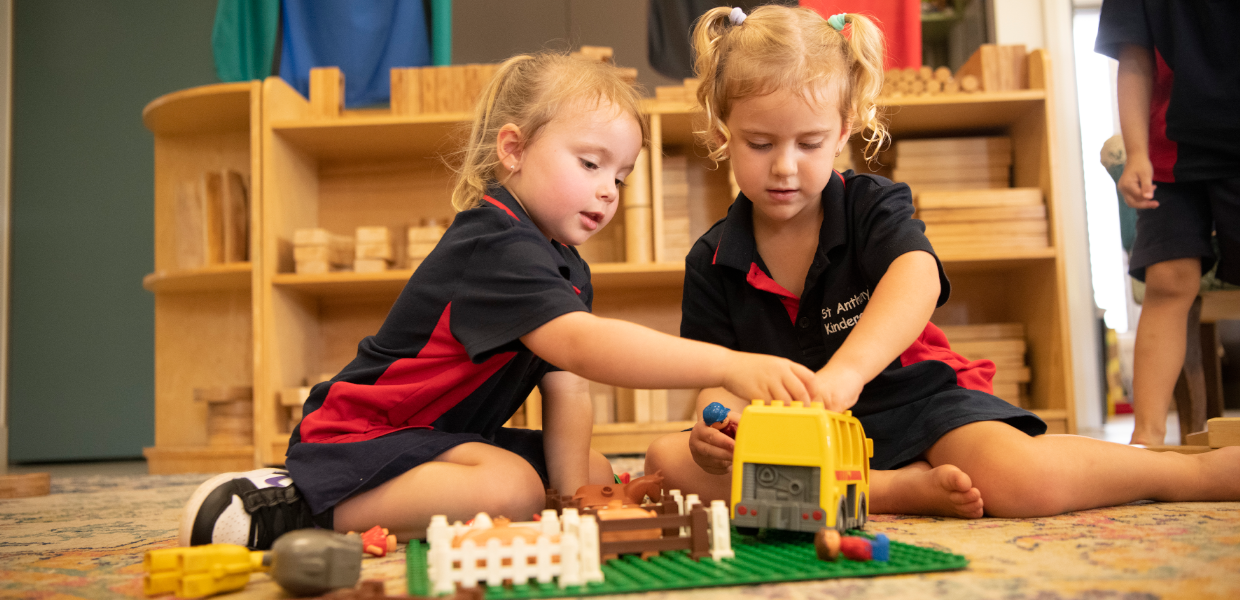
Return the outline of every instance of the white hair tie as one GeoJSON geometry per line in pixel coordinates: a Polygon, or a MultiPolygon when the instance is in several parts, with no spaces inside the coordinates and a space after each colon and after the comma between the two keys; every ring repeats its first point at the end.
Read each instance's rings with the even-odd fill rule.
{"type": "Polygon", "coordinates": [[[741,7],[734,7],[731,11],[729,16],[731,23],[735,26],[741,26],[747,17],[747,16],[741,7]]]}

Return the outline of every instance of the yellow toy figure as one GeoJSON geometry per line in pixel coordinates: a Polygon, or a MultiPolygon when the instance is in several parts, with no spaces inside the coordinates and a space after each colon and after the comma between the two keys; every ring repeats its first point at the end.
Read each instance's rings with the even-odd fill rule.
{"type": "Polygon", "coordinates": [[[266,552],[248,550],[244,546],[229,544],[211,544],[202,546],[173,548],[148,551],[144,558],[144,594],[149,595],[173,593],[179,598],[190,598],[208,596],[224,592],[238,590],[246,586],[251,573],[268,571],[270,565],[265,562],[266,552]]]}

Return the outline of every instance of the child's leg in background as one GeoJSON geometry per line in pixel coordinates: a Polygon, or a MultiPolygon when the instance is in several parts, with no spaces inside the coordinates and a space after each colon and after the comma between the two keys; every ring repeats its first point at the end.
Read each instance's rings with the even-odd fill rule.
{"type": "MultiPolygon", "coordinates": [[[[465,443],[457,446],[439,455],[434,461],[423,464],[373,489],[349,498],[335,507],[334,526],[337,531],[364,531],[376,525],[386,527],[403,542],[413,538],[424,538],[431,516],[445,514],[449,522],[470,520],[479,512],[486,512],[493,517],[504,516],[516,521],[527,521],[544,508],[546,498],[542,481],[535,469],[517,454],[484,443],[465,443]]],[[[591,451],[590,482],[600,484],[613,482],[610,463],[599,453],[591,451]]]]}
{"type": "Polygon", "coordinates": [[[1134,347],[1133,386],[1135,426],[1131,444],[1162,445],[1165,439],[1167,414],[1173,398],[1174,387],[1184,364],[1187,335],[1187,317],[1192,304],[1199,291],[1201,276],[1201,260],[1197,258],[1183,258],[1153,264],[1146,268],[1145,294],[1134,347]]]}
{"type": "MultiPolygon", "coordinates": [[[[932,515],[967,518],[978,518],[982,516],[983,502],[981,495],[964,472],[952,465],[942,465],[933,469],[928,463],[918,462],[897,470],[885,471],[871,470],[869,511],[874,514],[909,514],[932,515]]],[[[716,475],[708,473],[696,464],[689,449],[689,432],[680,432],[658,438],[647,450],[645,471],[648,475],[660,470],[664,476],[664,489],[680,489],[684,494],[697,493],[705,504],[717,498],[730,503],[732,479],[731,473],[716,475]]]]}
{"type": "Polygon", "coordinates": [[[1201,454],[1186,455],[1170,452],[1159,452],[1077,436],[1057,435],[1029,436],[1002,422],[987,421],[967,424],[946,434],[926,454],[931,465],[954,464],[967,473],[984,498],[986,515],[1001,517],[1039,517],[1148,499],[1163,501],[1240,501],[1240,447],[1228,447],[1201,454]]]}

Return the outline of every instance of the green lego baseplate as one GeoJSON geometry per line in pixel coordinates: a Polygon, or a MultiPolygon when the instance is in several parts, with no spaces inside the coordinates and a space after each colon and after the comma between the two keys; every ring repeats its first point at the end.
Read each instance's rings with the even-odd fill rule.
{"type": "MultiPolygon", "coordinates": [[[[734,529],[732,535],[735,558],[720,561],[704,558],[699,562],[691,559],[686,550],[668,551],[644,561],[638,555],[626,555],[603,563],[604,581],[561,589],[557,583],[540,584],[533,581],[523,584],[484,587],[486,599],[544,598],[612,594],[850,577],[861,577],[965,569],[969,561],[961,555],[891,541],[889,561],[853,561],[841,556],[835,562],[818,560],[811,534],[764,530],[758,536],[740,535],[734,529]]],[[[429,596],[430,582],[427,574],[426,545],[412,539],[406,550],[407,582],[409,595],[429,596]]],[[[851,530],[848,534],[874,539],[872,535],[851,530]]]]}

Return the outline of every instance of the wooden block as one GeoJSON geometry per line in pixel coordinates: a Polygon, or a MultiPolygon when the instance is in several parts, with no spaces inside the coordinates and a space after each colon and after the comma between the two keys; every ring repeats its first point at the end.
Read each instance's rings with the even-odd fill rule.
{"type": "Polygon", "coordinates": [[[594,46],[585,46],[583,45],[575,52],[570,53],[574,56],[578,56],[607,63],[613,62],[614,51],[612,47],[594,46]]]}
{"type": "Polygon", "coordinates": [[[650,420],[653,422],[665,422],[669,420],[668,415],[668,409],[669,397],[668,390],[664,389],[658,390],[650,390],[650,420]]]}
{"type": "Polygon", "coordinates": [[[998,47],[998,54],[1000,78],[999,84],[1002,91],[1028,89],[1027,58],[1028,54],[1024,45],[1003,45],[998,47]]]}
{"type": "Polygon", "coordinates": [[[249,260],[249,201],[245,180],[241,173],[225,169],[221,174],[222,181],[220,206],[222,213],[222,260],[226,263],[244,262],[249,260]]]}
{"type": "Polygon", "coordinates": [[[933,79],[940,82],[947,82],[953,80],[953,75],[950,69],[944,65],[934,70],[933,75],[933,79]]]}
{"type": "Polygon", "coordinates": [[[310,70],[309,90],[311,114],[319,118],[336,118],[340,116],[344,107],[344,76],[338,67],[317,67],[310,70]]]}
{"type": "Polygon", "coordinates": [[[1191,433],[1186,436],[1186,445],[1199,446],[1210,446],[1209,441],[1209,431],[1201,431],[1199,432],[1191,433]]]}
{"type": "Polygon", "coordinates": [[[957,72],[957,78],[970,77],[975,77],[979,83],[979,91],[990,92],[999,91],[1001,87],[1001,69],[999,51],[997,46],[993,44],[982,44],[957,72]]]}
{"type": "Polygon", "coordinates": [[[920,80],[925,81],[929,81],[934,79],[935,72],[933,68],[923,65],[916,71],[916,77],[920,80]]]}
{"type": "Polygon", "coordinates": [[[964,252],[968,249],[984,251],[991,251],[1001,248],[1045,248],[1050,244],[1046,235],[1023,235],[1005,236],[1001,235],[969,236],[930,235],[929,238],[934,247],[941,252],[947,249],[957,252],[964,252]]]}
{"type": "Polygon", "coordinates": [[[307,400],[311,390],[311,386],[299,386],[295,387],[283,388],[280,392],[280,403],[284,406],[301,406],[307,400]]]}
{"type": "Polygon", "coordinates": [[[456,65],[436,68],[437,81],[436,86],[436,92],[439,96],[437,101],[440,112],[457,113],[468,112],[472,107],[466,94],[466,68],[462,65],[456,65]]]}
{"type": "Polygon", "coordinates": [[[638,423],[647,423],[652,421],[652,405],[651,390],[639,389],[632,390],[633,396],[633,422],[638,423]]]}
{"type": "Polygon", "coordinates": [[[491,71],[486,68],[486,65],[480,64],[469,64],[463,66],[464,72],[464,103],[466,111],[473,112],[490,79],[491,71]]]}
{"type": "Polygon", "coordinates": [[[978,167],[964,167],[935,169],[931,170],[900,168],[893,169],[893,180],[898,182],[937,183],[944,183],[978,181],[996,182],[1007,186],[1010,180],[1010,167],[1006,166],[978,167]]]}
{"type": "Polygon", "coordinates": [[[961,87],[960,82],[953,79],[943,82],[943,86],[942,91],[945,94],[952,94],[961,92],[961,87]]]}
{"type": "Polygon", "coordinates": [[[1209,445],[1216,448],[1227,446],[1235,446],[1240,445],[1240,418],[1212,418],[1207,421],[1207,430],[1209,433],[1209,445]]]}
{"type": "Polygon", "coordinates": [[[322,274],[330,272],[333,270],[329,262],[325,260],[307,260],[305,261],[295,261],[295,273],[300,274],[322,274]]]}
{"type": "Polygon", "coordinates": [[[966,93],[975,93],[981,91],[981,85],[979,80],[976,76],[970,75],[965,75],[959,78],[958,82],[959,90],[966,93]]]}
{"type": "Polygon", "coordinates": [[[422,113],[422,97],[421,78],[422,68],[392,68],[391,73],[391,107],[393,115],[416,115],[422,113]]]}
{"type": "Polygon", "coordinates": [[[684,86],[657,86],[655,90],[657,99],[669,101],[686,101],[687,99],[684,86]]]}
{"type": "Polygon", "coordinates": [[[920,219],[928,225],[934,223],[978,222],[1001,221],[1043,220],[1047,218],[1046,206],[1041,205],[1036,206],[1023,206],[964,208],[926,209],[917,211],[915,218],[920,219]]]}
{"type": "Polygon", "coordinates": [[[620,423],[632,423],[634,420],[634,390],[628,388],[614,387],[615,411],[615,422],[620,423]]]}
{"type": "Polygon", "coordinates": [[[439,104],[439,97],[437,89],[438,83],[438,78],[437,71],[444,67],[426,67],[421,69],[420,81],[421,87],[420,95],[421,99],[421,108],[423,114],[435,114],[443,112],[439,104]]]}
{"type": "Polygon", "coordinates": [[[214,403],[224,402],[247,401],[252,400],[253,394],[253,388],[249,386],[216,386],[212,387],[193,388],[193,397],[195,401],[214,403]]]}
{"type": "Polygon", "coordinates": [[[975,222],[926,224],[926,235],[930,237],[980,237],[1039,235],[1043,236],[1047,234],[1047,222],[1043,220],[1019,220],[1013,221],[975,222]]]}
{"type": "Polygon", "coordinates": [[[593,420],[594,424],[603,424],[615,422],[615,408],[614,397],[609,393],[591,393],[591,399],[593,407],[593,420]]]}
{"type": "Polygon", "coordinates": [[[1040,188],[1007,188],[1005,189],[937,191],[922,191],[915,196],[915,205],[920,209],[1001,207],[1022,206],[1044,206],[1042,191],[1040,188]]]}
{"type": "Polygon", "coordinates": [[[526,421],[525,426],[530,429],[542,429],[542,407],[541,392],[536,386],[527,398],[524,404],[526,421]]]}
{"type": "Polygon", "coordinates": [[[16,474],[8,474],[0,475],[0,499],[12,499],[48,495],[50,491],[50,475],[44,471],[38,473],[16,474]]]}
{"type": "Polygon", "coordinates": [[[1021,399],[1020,384],[1016,383],[1004,383],[994,382],[992,394],[1016,406],[1020,406],[1021,399]]]}
{"type": "Polygon", "coordinates": [[[1031,380],[1031,370],[1027,367],[1020,367],[1016,368],[1006,368],[1001,370],[997,369],[994,378],[994,383],[1029,383],[1031,380]]]}
{"type": "Polygon", "coordinates": [[[964,341],[991,340],[1008,338],[1021,339],[1025,337],[1024,323],[992,323],[990,324],[960,325],[952,326],[945,325],[938,327],[947,335],[949,342],[964,341]]]}
{"type": "Polygon", "coordinates": [[[388,261],[393,260],[393,251],[389,229],[385,227],[360,227],[356,229],[355,259],[382,259],[388,261]]]}
{"type": "Polygon", "coordinates": [[[996,356],[1024,356],[1027,348],[1024,339],[1003,339],[1001,340],[984,340],[960,342],[951,344],[952,350],[970,359],[989,358],[996,356]]]}
{"type": "Polygon", "coordinates": [[[1181,446],[1161,445],[1154,445],[1150,446],[1144,446],[1145,449],[1158,452],[1173,452],[1183,454],[1197,454],[1211,451],[1213,448],[1206,446],[1197,446],[1185,445],[1181,446]]]}
{"type": "Polygon", "coordinates": [[[907,182],[914,197],[923,192],[963,191],[968,190],[995,190],[1008,189],[1010,186],[1004,181],[958,181],[954,182],[907,182]]]}
{"type": "Polygon", "coordinates": [[[433,250],[437,244],[433,243],[410,243],[407,248],[407,256],[410,261],[420,261],[428,256],[433,250]]]}
{"type": "Polygon", "coordinates": [[[207,263],[206,226],[207,215],[204,209],[201,185],[196,181],[186,181],[178,186],[174,212],[176,245],[176,263],[179,269],[191,269],[204,267],[207,263]]]}
{"type": "Polygon", "coordinates": [[[385,272],[389,268],[391,263],[389,260],[381,258],[356,258],[353,262],[353,271],[357,273],[372,273],[385,272]]]}
{"type": "Polygon", "coordinates": [[[946,154],[963,155],[1001,155],[1012,156],[1012,149],[1011,138],[1004,136],[995,136],[991,137],[958,137],[905,140],[896,141],[895,149],[899,158],[914,156],[941,156],[946,154]]]}
{"type": "Polygon", "coordinates": [[[1013,162],[1012,152],[1003,151],[1002,147],[996,147],[994,151],[983,154],[977,153],[957,153],[949,152],[937,154],[919,154],[911,152],[905,153],[896,152],[895,158],[896,162],[895,167],[907,170],[953,170],[1004,167],[1010,167],[1013,162]]]}

